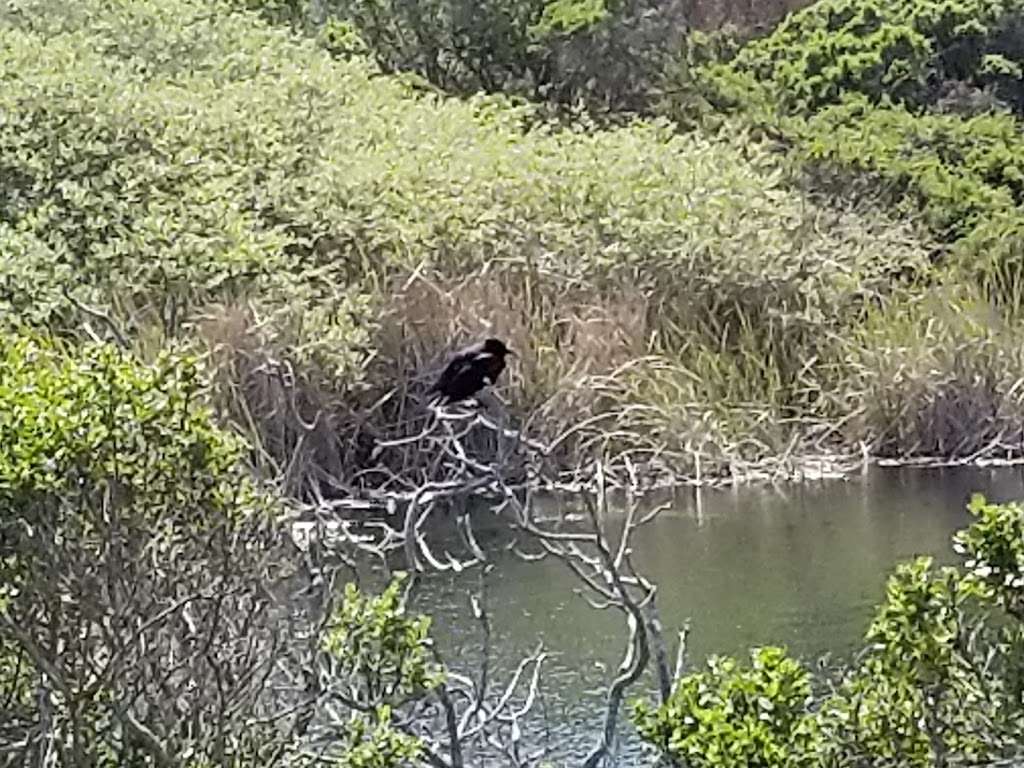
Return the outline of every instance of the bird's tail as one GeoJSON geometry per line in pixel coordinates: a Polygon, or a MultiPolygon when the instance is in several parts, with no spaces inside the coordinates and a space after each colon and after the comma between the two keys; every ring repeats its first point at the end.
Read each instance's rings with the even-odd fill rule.
{"type": "Polygon", "coordinates": [[[421,397],[413,397],[421,406],[431,411],[446,403],[447,399],[444,393],[440,391],[438,387],[433,386],[421,397]]]}
{"type": "Polygon", "coordinates": [[[436,408],[437,406],[445,404],[447,400],[446,396],[441,390],[440,385],[436,383],[427,390],[424,404],[429,408],[436,408]]]}

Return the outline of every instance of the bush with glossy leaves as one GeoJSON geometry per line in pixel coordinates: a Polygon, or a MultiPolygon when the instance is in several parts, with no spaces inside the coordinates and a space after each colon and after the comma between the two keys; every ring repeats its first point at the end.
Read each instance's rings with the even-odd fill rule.
{"type": "Polygon", "coordinates": [[[965,566],[971,575],[987,588],[1001,607],[1018,621],[1024,623],[1024,509],[1019,503],[1001,504],[988,503],[982,495],[974,495],[968,508],[976,520],[970,527],[958,533],[954,543],[955,550],[966,559],[965,566]]]}
{"type": "Polygon", "coordinates": [[[878,609],[866,636],[869,651],[823,706],[821,719],[828,756],[840,764],[876,758],[907,766],[927,766],[957,762],[980,764],[1001,757],[1006,749],[1019,748],[1020,702],[1015,702],[1003,673],[1018,665],[1009,648],[1002,645],[982,592],[956,568],[933,569],[930,558],[921,558],[898,567],[888,583],[885,601],[878,609]]]}
{"type": "Polygon", "coordinates": [[[669,700],[654,710],[641,701],[636,706],[634,720],[642,737],[657,746],[661,753],[694,768],[727,768],[813,765],[819,738],[816,721],[808,706],[811,701],[811,682],[809,673],[797,662],[787,657],[783,648],[766,647],[751,651],[750,668],[745,668],[729,657],[712,657],[707,663],[707,670],[690,674],[679,680],[669,700]]]}

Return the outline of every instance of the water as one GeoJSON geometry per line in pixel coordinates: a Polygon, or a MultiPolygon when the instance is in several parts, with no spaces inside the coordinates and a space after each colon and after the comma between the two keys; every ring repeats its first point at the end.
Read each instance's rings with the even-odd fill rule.
{"type": "MultiPolygon", "coordinates": [[[[677,493],[670,508],[634,538],[635,563],[659,588],[658,604],[673,654],[675,630],[688,619],[693,623],[688,645],[691,667],[713,653],[745,654],[752,645],[781,644],[809,662],[827,653],[842,660],[858,648],[875,604],[883,597],[885,580],[895,563],[919,555],[932,555],[940,562],[954,562],[949,536],[971,520],[965,509],[972,492],[981,492],[995,502],[1024,498],[1024,473],[1018,469],[874,469],[858,479],[790,486],[783,492],[758,487],[702,492],[699,506],[690,490],[677,493]]],[[[580,756],[592,744],[603,713],[602,693],[621,659],[626,631],[620,613],[593,609],[573,592],[581,585],[559,562],[524,563],[493,548],[497,567],[488,580],[495,667],[506,674],[541,641],[553,657],[546,666],[543,720],[537,738],[549,738],[554,757],[580,756]]],[[[468,615],[468,595],[477,587],[476,574],[431,576],[420,589],[416,608],[435,616],[435,636],[455,668],[468,669],[479,654],[480,632],[468,615]]],[[[635,739],[624,740],[624,764],[637,763],[635,739]]],[[[481,539],[495,541],[501,534],[483,525],[481,539]]]]}

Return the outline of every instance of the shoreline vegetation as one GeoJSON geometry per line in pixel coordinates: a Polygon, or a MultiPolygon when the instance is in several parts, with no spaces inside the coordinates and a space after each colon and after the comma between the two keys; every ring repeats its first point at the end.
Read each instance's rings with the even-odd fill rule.
{"type": "Polygon", "coordinates": [[[682,479],[790,474],[793,456],[965,459],[1020,458],[1024,439],[1023,342],[1019,278],[1018,87],[1008,34],[1019,8],[966,1],[952,4],[821,3],[789,17],[776,31],[735,50],[716,37],[695,33],[655,112],[612,126],[584,113],[551,123],[528,103],[499,93],[458,98],[438,94],[404,75],[383,75],[372,60],[331,43],[229,8],[79,5],[67,14],[27,1],[3,11],[5,89],[0,100],[5,189],[0,216],[3,321],[73,340],[92,337],[126,345],[143,360],[176,345],[207,359],[215,413],[252,443],[257,464],[290,469],[289,488],[300,494],[328,479],[355,493],[404,468],[410,453],[378,449],[421,430],[423,386],[451,345],[489,332],[524,352],[503,390],[510,416],[530,440],[559,446],[550,462],[579,475],[598,458],[649,466],[682,479]],[[835,35],[834,49],[814,50],[822,33],[835,35]]]}

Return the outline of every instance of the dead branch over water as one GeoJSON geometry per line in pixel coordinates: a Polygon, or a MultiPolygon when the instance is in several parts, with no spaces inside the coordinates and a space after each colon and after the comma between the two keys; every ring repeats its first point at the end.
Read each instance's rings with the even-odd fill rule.
{"type": "Polygon", "coordinates": [[[369,492],[363,499],[320,499],[305,506],[293,530],[308,556],[319,561],[335,550],[363,551],[388,564],[396,555],[415,572],[480,570],[480,586],[469,602],[483,639],[483,656],[475,675],[452,675],[437,695],[435,718],[442,728],[415,731],[428,745],[432,765],[459,766],[467,748],[500,753],[513,765],[534,766],[546,756],[546,749],[527,751],[522,744],[523,722],[531,713],[543,682],[543,648],[524,659],[499,694],[492,695],[490,618],[487,611],[486,584],[492,556],[479,545],[473,522],[481,515],[495,514],[517,534],[509,548],[519,558],[531,562],[549,557],[562,563],[580,582],[578,594],[596,610],[612,610],[622,615],[625,635],[622,663],[607,688],[603,724],[592,749],[579,763],[586,768],[615,764],[622,704],[631,687],[652,667],[663,700],[684,668],[685,634],[681,635],[674,669],[656,607],[657,587],[645,577],[632,558],[632,534],[656,518],[664,506],[642,513],[638,497],[629,490],[622,516],[611,510],[609,496],[615,484],[631,489],[639,470],[627,458],[619,475],[610,475],[604,463],[596,463],[594,477],[582,499],[586,513],[573,519],[562,513],[543,515],[535,502],[537,479],[543,476],[542,462],[531,460],[531,451],[543,458],[545,447],[504,426],[500,407],[489,399],[490,412],[470,410],[436,411],[428,429],[413,437],[382,446],[382,450],[418,448],[433,457],[430,478],[415,486],[396,477],[394,490],[369,492]],[[462,550],[456,553],[431,540],[438,518],[453,512],[462,550]],[[513,693],[523,683],[526,695],[515,705],[513,693]]]}

